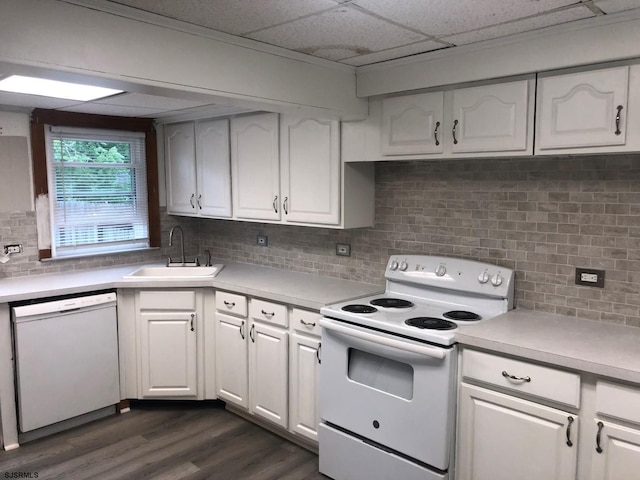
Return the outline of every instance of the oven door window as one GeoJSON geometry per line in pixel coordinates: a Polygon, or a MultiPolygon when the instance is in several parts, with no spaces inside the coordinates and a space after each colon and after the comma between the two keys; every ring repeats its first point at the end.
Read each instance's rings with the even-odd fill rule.
{"type": "Polygon", "coordinates": [[[348,376],[350,380],[377,390],[408,400],[413,400],[414,370],[411,365],[353,348],[349,348],[348,359],[348,376]]]}

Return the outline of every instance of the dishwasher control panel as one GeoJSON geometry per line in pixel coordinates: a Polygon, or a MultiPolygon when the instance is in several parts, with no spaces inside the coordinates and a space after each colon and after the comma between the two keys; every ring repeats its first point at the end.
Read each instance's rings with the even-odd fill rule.
{"type": "Polygon", "coordinates": [[[46,301],[46,302],[14,307],[13,312],[15,321],[20,321],[20,319],[33,316],[58,312],[63,312],[99,306],[109,306],[109,304],[115,305],[116,299],[116,293],[103,293],[98,295],[82,296],[62,300],[46,301]]]}

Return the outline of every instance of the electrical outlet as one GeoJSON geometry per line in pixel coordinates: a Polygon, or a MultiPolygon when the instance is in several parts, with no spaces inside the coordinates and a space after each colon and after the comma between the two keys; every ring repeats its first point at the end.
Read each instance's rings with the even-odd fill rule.
{"type": "Polygon", "coordinates": [[[266,235],[257,235],[257,245],[260,246],[268,246],[268,236],[266,235]]]}
{"type": "Polygon", "coordinates": [[[13,254],[22,253],[23,249],[21,244],[12,244],[10,245],[5,245],[4,248],[4,253],[7,254],[13,254]]]}
{"type": "Polygon", "coordinates": [[[604,288],[604,283],[605,271],[603,270],[580,268],[576,268],[575,279],[575,284],[578,285],[589,286],[601,288],[604,288]]]}
{"type": "Polygon", "coordinates": [[[336,255],[341,256],[350,256],[351,252],[351,248],[350,244],[341,244],[337,243],[336,246],[336,255]]]}

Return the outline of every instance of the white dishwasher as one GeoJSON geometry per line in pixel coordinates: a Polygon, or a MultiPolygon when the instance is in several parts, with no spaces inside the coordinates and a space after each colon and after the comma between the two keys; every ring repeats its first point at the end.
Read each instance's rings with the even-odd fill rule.
{"type": "Polygon", "coordinates": [[[98,294],[12,307],[19,428],[21,432],[27,432],[91,412],[120,402],[117,334],[116,293],[101,293],[98,294]]]}

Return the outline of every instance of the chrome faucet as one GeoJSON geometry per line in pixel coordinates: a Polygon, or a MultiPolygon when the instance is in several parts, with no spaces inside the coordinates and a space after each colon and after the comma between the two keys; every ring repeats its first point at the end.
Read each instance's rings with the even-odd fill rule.
{"type": "MultiPolygon", "coordinates": [[[[172,227],[169,233],[169,246],[173,246],[172,245],[174,230],[179,229],[179,230],[181,234],[181,265],[185,265],[184,242],[184,233],[182,228],[178,225],[172,227]]],[[[171,264],[171,257],[169,257],[168,261],[168,265],[171,264]]]]}

